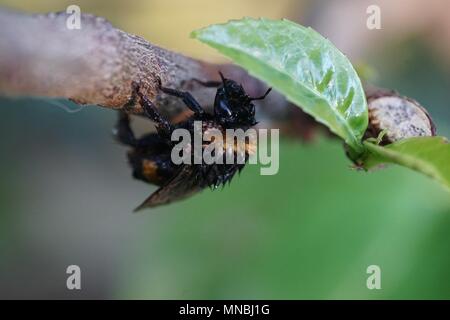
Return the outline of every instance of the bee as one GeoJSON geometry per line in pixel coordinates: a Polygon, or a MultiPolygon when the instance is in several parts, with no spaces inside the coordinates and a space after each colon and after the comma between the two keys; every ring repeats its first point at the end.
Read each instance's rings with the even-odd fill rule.
{"type": "MultiPolygon", "coordinates": [[[[164,93],[181,99],[188,108],[193,112],[192,116],[177,124],[173,124],[160,114],[155,106],[139,89],[139,84],[133,82],[133,93],[132,100],[138,100],[144,111],[144,115],[156,124],[156,132],[147,134],[137,139],[131,127],[128,114],[124,111],[120,111],[115,130],[115,138],[121,143],[132,148],[128,153],[128,161],[132,168],[134,178],[160,187],[135,209],[135,211],[150,208],[184,199],[193,195],[208,187],[213,189],[230,182],[237,172],[242,170],[250,155],[255,152],[256,146],[245,142],[245,163],[220,163],[207,164],[202,160],[199,164],[189,163],[175,164],[171,158],[172,149],[175,145],[171,138],[173,131],[178,128],[186,129],[193,137],[194,133],[194,121],[201,121],[202,134],[213,129],[223,133],[228,129],[239,129],[246,130],[252,127],[257,123],[255,119],[255,106],[252,101],[264,99],[270,93],[271,87],[261,97],[249,97],[240,83],[226,78],[219,72],[222,81],[197,82],[208,87],[217,87],[214,103],[213,114],[208,114],[189,92],[165,87],[159,82],[159,90],[164,93]]],[[[193,157],[194,148],[190,148],[193,157]]],[[[202,149],[207,145],[203,144],[202,149]]]]}

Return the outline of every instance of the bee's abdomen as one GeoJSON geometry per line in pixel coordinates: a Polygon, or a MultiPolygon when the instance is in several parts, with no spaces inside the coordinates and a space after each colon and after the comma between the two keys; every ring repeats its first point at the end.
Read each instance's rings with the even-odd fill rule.
{"type": "Polygon", "coordinates": [[[135,151],[131,151],[128,155],[129,162],[133,169],[133,174],[134,178],[159,186],[163,184],[175,174],[176,170],[176,165],[173,164],[169,156],[164,154],[159,155],[147,156],[135,151]]]}

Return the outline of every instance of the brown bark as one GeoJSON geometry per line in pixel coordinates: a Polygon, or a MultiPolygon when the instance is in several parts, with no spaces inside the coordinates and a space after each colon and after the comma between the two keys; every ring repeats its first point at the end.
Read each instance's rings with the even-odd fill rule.
{"type": "MultiPolygon", "coordinates": [[[[31,15],[0,9],[0,95],[14,95],[60,97],[68,98],[80,104],[92,104],[119,110],[130,98],[132,81],[140,82],[142,89],[164,114],[175,115],[183,108],[181,102],[158,92],[158,77],[165,86],[190,91],[203,106],[211,106],[215,89],[203,87],[191,79],[208,80],[218,80],[218,69],[227,76],[241,82],[249,94],[254,95],[261,94],[266,88],[264,84],[249,75],[242,68],[232,65],[211,64],[193,59],[156,46],[139,37],[115,28],[105,19],[88,14],[81,14],[81,29],[71,30],[65,26],[68,16],[65,12],[57,13],[31,15]]],[[[260,103],[260,107],[269,114],[280,114],[288,103],[280,94],[274,93],[266,100],[260,103]]],[[[137,105],[130,111],[141,114],[141,107],[137,105]]]]}

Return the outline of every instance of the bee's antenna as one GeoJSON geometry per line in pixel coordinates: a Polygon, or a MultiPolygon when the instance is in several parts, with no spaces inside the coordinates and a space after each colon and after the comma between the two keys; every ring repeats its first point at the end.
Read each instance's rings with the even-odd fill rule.
{"type": "Polygon", "coordinates": [[[262,100],[271,92],[272,88],[268,88],[268,89],[263,96],[257,97],[249,97],[250,102],[251,101],[258,100],[262,100]]]}

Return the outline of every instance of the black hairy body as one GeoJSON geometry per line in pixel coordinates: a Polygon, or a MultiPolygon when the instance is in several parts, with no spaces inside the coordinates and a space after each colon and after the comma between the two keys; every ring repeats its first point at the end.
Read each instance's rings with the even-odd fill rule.
{"type": "MultiPolygon", "coordinates": [[[[139,91],[139,85],[133,84],[134,95],[131,100],[138,99],[144,110],[146,116],[156,124],[157,132],[148,134],[140,138],[136,138],[130,126],[128,115],[124,111],[120,112],[115,134],[117,140],[131,148],[127,155],[135,178],[160,187],[143,202],[136,210],[153,207],[186,198],[198,192],[207,187],[214,188],[231,181],[235,174],[241,171],[246,163],[220,164],[207,164],[202,161],[197,164],[174,164],[171,159],[171,154],[174,143],[171,139],[171,135],[174,130],[180,128],[188,130],[193,138],[195,121],[202,121],[202,135],[213,129],[225,133],[226,129],[241,129],[245,131],[256,124],[255,117],[255,108],[252,101],[262,99],[269,93],[270,89],[262,96],[257,98],[252,98],[247,95],[241,85],[232,80],[224,78],[221,73],[222,82],[199,82],[203,85],[218,87],[215,98],[213,114],[207,114],[189,92],[180,91],[160,86],[161,92],[180,98],[194,114],[181,123],[174,125],[161,116],[151,101],[139,91]]],[[[246,162],[256,147],[246,142],[244,150],[246,162]]],[[[192,157],[194,152],[192,147],[192,157]]]]}

